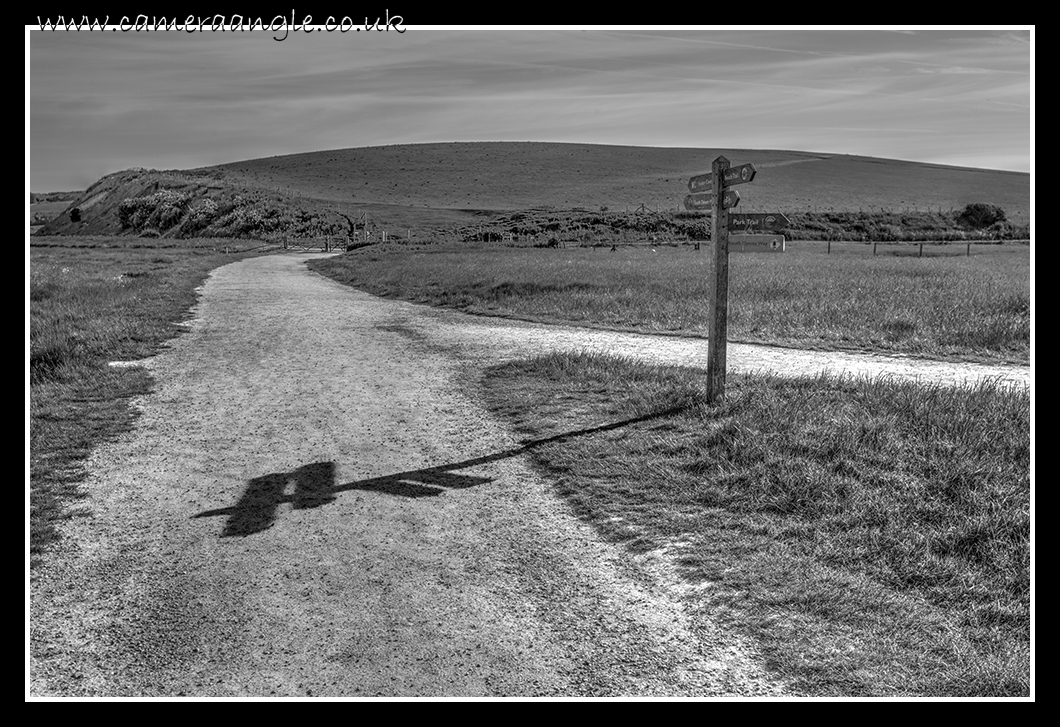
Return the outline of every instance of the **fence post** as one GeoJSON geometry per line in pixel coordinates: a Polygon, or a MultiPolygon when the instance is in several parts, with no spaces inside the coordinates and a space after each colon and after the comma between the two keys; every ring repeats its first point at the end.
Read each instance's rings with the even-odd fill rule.
{"type": "Polygon", "coordinates": [[[831,240],[828,240],[827,245],[827,254],[829,254],[830,256],[831,246],[831,240]]]}
{"type": "Polygon", "coordinates": [[[919,252],[918,257],[922,258],[923,254],[923,243],[919,243],[919,252]]]}
{"type": "Polygon", "coordinates": [[[876,248],[877,244],[875,240],[873,243],[873,256],[876,256],[876,248]]]}
{"type": "Polygon", "coordinates": [[[970,241],[966,246],[966,256],[970,256],[970,241]]]}

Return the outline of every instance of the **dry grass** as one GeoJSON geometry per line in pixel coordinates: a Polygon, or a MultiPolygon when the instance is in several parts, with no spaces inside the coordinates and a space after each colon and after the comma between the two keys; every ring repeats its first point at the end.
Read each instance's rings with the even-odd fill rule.
{"type": "Polygon", "coordinates": [[[874,380],[733,378],[723,405],[703,403],[704,373],[689,369],[663,368],[605,356],[560,354],[503,366],[489,373],[485,392],[495,411],[528,438],[541,438],[680,408],[621,428],[531,447],[532,457],[580,516],[593,523],[604,536],[637,551],[658,550],[670,558],[698,596],[690,605],[756,638],[771,668],[802,693],[817,696],[1027,696],[1030,672],[1030,403],[1028,393],[988,385],[970,391],[874,380]]]}
{"type": "Polygon", "coordinates": [[[127,430],[136,416],[128,403],[129,398],[148,392],[153,382],[141,368],[111,368],[108,361],[136,360],[150,355],[181,330],[173,325],[183,319],[195,300],[194,290],[212,268],[239,258],[215,252],[217,241],[190,240],[180,243],[132,238],[63,238],[42,238],[30,250],[30,331],[29,370],[30,392],[30,543],[32,563],[36,564],[57,536],[56,522],[71,515],[83,494],[78,484],[84,475],[80,465],[92,447],[127,430]]]}

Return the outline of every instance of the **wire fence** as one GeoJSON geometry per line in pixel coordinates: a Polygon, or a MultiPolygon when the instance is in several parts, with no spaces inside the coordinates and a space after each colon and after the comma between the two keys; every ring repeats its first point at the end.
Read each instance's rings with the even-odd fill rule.
{"type": "Polygon", "coordinates": [[[1029,240],[982,240],[978,241],[897,241],[875,242],[843,241],[787,241],[787,249],[816,250],[826,254],[855,255],[866,257],[908,257],[923,258],[946,257],[970,257],[975,255],[1007,253],[1017,249],[1029,249],[1029,240]]]}

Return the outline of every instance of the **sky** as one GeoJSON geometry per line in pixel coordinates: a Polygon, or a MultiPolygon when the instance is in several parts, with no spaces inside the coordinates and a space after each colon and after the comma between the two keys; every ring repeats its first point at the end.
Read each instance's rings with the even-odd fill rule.
{"type": "Polygon", "coordinates": [[[865,28],[741,27],[448,27],[405,25],[385,31],[268,30],[211,32],[205,31],[43,31],[26,27],[27,184],[34,192],[82,190],[105,174],[133,167],[178,169],[308,151],[393,144],[460,141],[546,141],[670,147],[780,149],[860,155],[1025,172],[1033,171],[1033,26],[963,29],[895,27],[865,28]]]}

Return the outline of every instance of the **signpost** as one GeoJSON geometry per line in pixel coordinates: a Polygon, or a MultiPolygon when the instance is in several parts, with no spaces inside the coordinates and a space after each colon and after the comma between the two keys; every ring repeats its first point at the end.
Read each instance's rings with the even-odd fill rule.
{"type": "MultiPolygon", "coordinates": [[[[726,370],[729,232],[773,232],[784,229],[791,221],[779,213],[736,214],[728,211],[739,204],[740,194],[730,187],[754,181],[757,171],[753,164],[732,165],[725,157],[719,156],[712,164],[712,172],[691,177],[688,182],[689,195],[685,197],[684,205],[687,210],[711,210],[713,216],[712,239],[714,252],[708,334],[707,399],[712,402],[722,398],[724,394],[726,370]]],[[[741,249],[748,248],[783,252],[785,238],[779,234],[765,235],[742,234],[733,236],[732,241],[741,243],[741,249]]]]}

